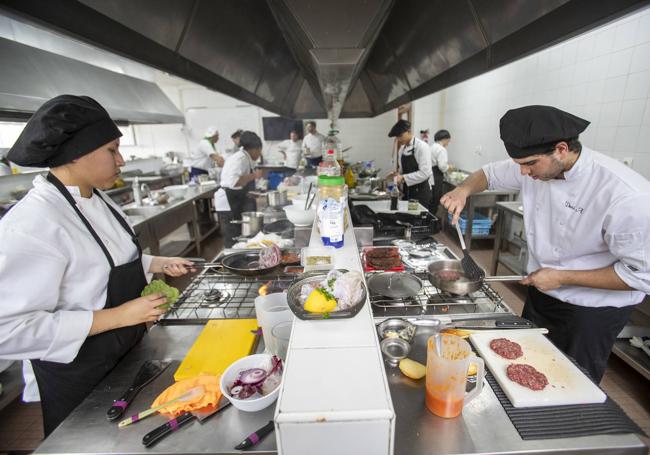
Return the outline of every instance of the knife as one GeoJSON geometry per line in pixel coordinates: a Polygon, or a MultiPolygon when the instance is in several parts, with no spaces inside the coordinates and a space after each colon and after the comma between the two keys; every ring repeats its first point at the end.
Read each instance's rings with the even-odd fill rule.
{"type": "Polygon", "coordinates": [[[195,411],[193,412],[186,412],[149,432],[142,438],[142,444],[147,448],[152,446],[160,440],[171,433],[174,432],[192,420],[197,419],[202,423],[210,417],[231,405],[231,402],[224,397],[220,401],[221,404],[215,410],[206,412],[195,411]]]}
{"type": "Polygon", "coordinates": [[[522,318],[510,319],[486,319],[478,320],[454,321],[454,327],[468,329],[511,329],[530,328],[534,327],[531,321],[522,318]]]}
{"type": "Polygon", "coordinates": [[[167,361],[149,360],[144,362],[128,389],[116,400],[106,414],[108,420],[113,421],[117,419],[121,416],[138,393],[149,383],[167,368],[171,362],[167,361]]]}

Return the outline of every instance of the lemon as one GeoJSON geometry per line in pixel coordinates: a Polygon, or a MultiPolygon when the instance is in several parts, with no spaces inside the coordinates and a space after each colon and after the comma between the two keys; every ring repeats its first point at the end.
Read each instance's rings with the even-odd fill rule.
{"type": "Polygon", "coordinates": [[[322,292],[318,290],[313,290],[309,295],[304,305],[304,309],[309,312],[314,313],[324,313],[333,311],[335,308],[337,303],[335,299],[325,296],[322,292]]]}
{"type": "Polygon", "coordinates": [[[426,369],[425,365],[413,360],[408,358],[403,358],[399,364],[399,368],[403,374],[412,379],[419,379],[423,378],[426,374],[426,369]]]}

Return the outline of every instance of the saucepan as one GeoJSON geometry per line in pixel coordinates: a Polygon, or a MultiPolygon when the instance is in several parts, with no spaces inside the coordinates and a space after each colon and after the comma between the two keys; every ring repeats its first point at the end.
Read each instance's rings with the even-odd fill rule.
{"type": "Polygon", "coordinates": [[[431,284],[442,291],[457,295],[466,295],[476,291],[481,288],[483,282],[496,282],[521,281],[525,277],[516,275],[510,276],[497,276],[487,277],[477,280],[471,280],[465,274],[460,260],[442,260],[431,262],[428,266],[428,274],[431,284]]]}
{"type": "Polygon", "coordinates": [[[250,237],[254,236],[262,230],[264,217],[264,213],[260,212],[242,212],[242,220],[232,220],[231,223],[234,224],[242,224],[242,237],[250,237]]]}

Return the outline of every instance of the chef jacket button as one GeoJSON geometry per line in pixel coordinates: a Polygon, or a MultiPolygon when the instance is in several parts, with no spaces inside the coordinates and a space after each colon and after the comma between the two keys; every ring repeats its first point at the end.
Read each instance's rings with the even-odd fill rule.
{"type": "Polygon", "coordinates": [[[564,222],[561,221],[559,224],[561,225],[559,226],[564,226],[564,222]]]}

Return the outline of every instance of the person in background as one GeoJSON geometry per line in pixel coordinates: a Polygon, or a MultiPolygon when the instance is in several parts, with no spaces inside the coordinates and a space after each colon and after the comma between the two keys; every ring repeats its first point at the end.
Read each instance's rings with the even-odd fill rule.
{"type": "Polygon", "coordinates": [[[448,158],[448,153],[446,148],[451,140],[451,136],[448,130],[441,129],[434,134],[434,141],[431,147],[431,156],[433,179],[434,179],[433,196],[430,211],[433,215],[436,215],[442,195],[444,191],[443,187],[444,183],[444,174],[449,169],[448,158]]]}
{"type": "Polygon", "coordinates": [[[521,283],[529,286],[522,316],[549,330],[548,337],[560,349],[573,358],[590,373],[593,380],[600,382],[617,335],[625,325],[633,309],[650,291],[650,181],[616,160],[583,146],[578,139],[590,122],[550,106],[527,106],[509,111],[500,119],[500,134],[510,159],[487,164],[442,198],[441,202],[456,222],[469,195],[488,189],[499,190],[519,190],[521,194],[529,255],[528,275],[521,283]]]}
{"type": "Polygon", "coordinates": [[[297,131],[293,130],[289,134],[289,139],[282,141],[278,146],[279,151],[284,157],[285,162],[285,166],[293,169],[297,169],[299,165],[301,157],[301,153],[302,149],[300,140],[299,140],[297,131]]]}
{"type": "Polygon", "coordinates": [[[389,174],[386,179],[394,178],[398,184],[403,184],[404,199],[417,199],[426,209],[431,204],[433,180],[432,176],[431,155],[429,146],[411,133],[411,126],[408,121],[399,119],[389,132],[388,137],[394,137],[399,147],[398,156],[398,170],[389,174]]]}
{"type": "Polygon", "coordinates": [[[258,135],[250,131],[245,131],[241,134],[240,141],[241,149],[226,161],[221,175],[221,187],[215,194],[215,208],[218,214],[221,232],[224,242],[224,247],[229,248],[236,243],[235,238],[241,234],[241,226],[230,221],[241,220],[242,213],[248,211],[256,211],[256,205],[254,199],[250,198],[247,193],[255,190],[255,180],[261,178],[262,170],[255,170],[255,163],[262,155],[262,142],[258,135]]]}
{"type": "Polygon", "coordinates": [[[31,361],[39,393],[26,391],[26,396],[34,398],[40,395],[42,405],[45,436],[49,435],[146,333],[146,323],[155,321],[166,311],[159,307],[167,303],[163,294],[156,293],[141,298],[141,293],[154,272],[177,277],[188,272],[192,263],[180,258],[157,257],[143,254],[135,233],[120,208],[100,190],[110,188],[119,176],[124,161],[119,149],[120,131],[100,104],[88,96],[60,95],[46,102],[34,113],[8,154],[10,160],[22,166],[50,168],[46,176],[38,175],[34,178],[33,187],[0,221],[0,287],[2,294],[0,305],[0,358],[31,361]]]}
{"type": "Polygon", "coordinates": [[[0,149],[0,176],[8,175],[12,175],[11,166],[9,160],[5,157],[6,149],[0,149]]]}
{"type": "Polygon", "coordinates": [[[240,138],[243,131],[244,130],[238,129],[230,136],[233,143],[233,147],[226,150],[224,158],[225,159],[235,154],[240,148],[240,138]]]}
{"type": "Polygon", "coordinates": [[[427,129],[420,131],[420,140],[421,140],[426,143],[429,144],[429,130],[427,129]]]}
{"type": "Polygon", "coordinates": [[[215,127],[209,127],[197,147],[190,155],[188,160],[190,168],[190,177],[194,179],[200,175],[207,174],[215,165],[219,168],[223,167],[225,160],[217,151],[215,145],[219,139],[219,133],[215,127]]]}
{"type": "Polygon", "coordinates": [[[308,121],[306,124],[307,133],[303,139],[302,144],[308,167],[317,167],[322,160],[323,152],[323,145],[326,138],[316,130],[316,121],[308,121]]]}

